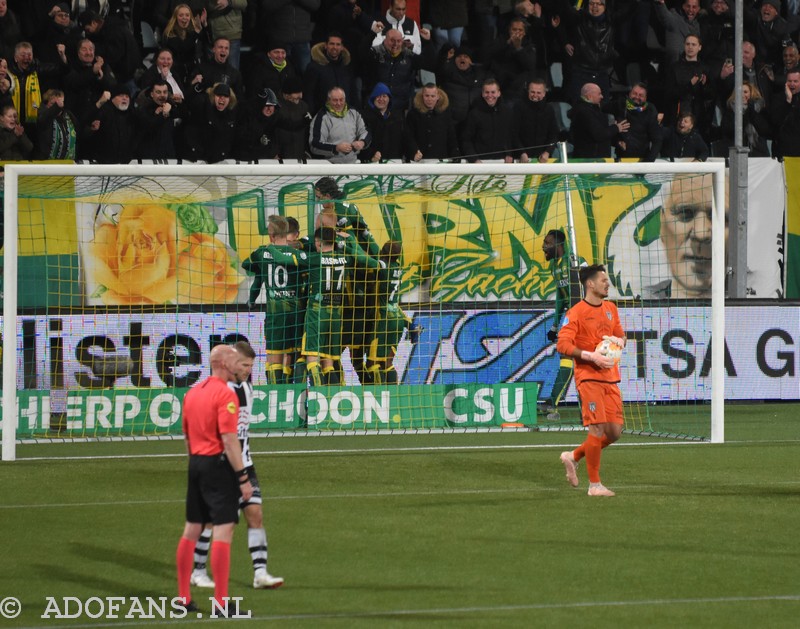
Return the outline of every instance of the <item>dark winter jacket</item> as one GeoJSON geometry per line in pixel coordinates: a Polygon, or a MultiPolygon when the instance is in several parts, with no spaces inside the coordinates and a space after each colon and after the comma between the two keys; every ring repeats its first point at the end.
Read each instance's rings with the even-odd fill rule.
{"type": "Polygon", "coordinates": [[[283,93],[283,87],[288,78],[295,79],[299,78],[299,74],[292,63],[287,60],[286,65],[282,70],[278,70],[272,63],[267,55],[262,53],[256,56],[248,73],[246,87],[248,98],[253,98],[263,94],[265,89],[270,89],[277,95],[283,93]]]}
{"type": "Polygon", "coordinates": [[[76,55],[79,41],[83,36],[83,32],[81,28],[71,23],[65,28],[57,24],[53,21],[50,21],[46,28],[43,38],[38,44],[34,44],[34,50],[37,58],[40,62],[54,64],[61,64],[62,62],[56,46],[60,44],[65,45],[65,53],[70,63],[77,61],[76,55]]]}
{"type": "Polygon", "coordinates": [[[513,154],[515,146],[515,141],[513,137],[513,117],[509,108],[500,97],[492,108],[482,98],[469,112],[461,137],[461,145],[462,153],[468,160],[473,161],[480,159],[503,159],[513,154]]]}
{"type": "Polygon", "coordinates": [[[559,137],[559,129],[554,109],[551,104],[545,101],[534,102],[525,97],[517,103],[514,110],[514,123],[517,152],[516,156],[526,153],[533,160],[546,151],[552,155],[559,137]]]}
{"type": "Polygon", "coordinates": [[[4,17],[0,18],[0,56],[9,62],[13,59],[14,49],[16,44],[23,40],[22,32],[18,21],[13,11],[9,9],[4,17]]]}
{"type": "Polygon", "coordinates": [[[371,162],[376,153],[380,153],[380,160],[401,160],[404,155],[405,133],[405,121],[402,111],[392,111],[390,104],[388,111],[384,115],[375,107],[374,101],[377,96],[385,94],[391,98],[391,93],[386,85],[378,83],[370,94],[367,105],[362,112],[362,116],[372,138],[370,145],[360,153],[359,158],[362,162],[371,162]]]}
{"type": "Polygon", "coordinates": [[[312,14],[320,8],[321,0],[260,0],[260,12],[262,20],[262,28],[260,32],[266,35],[266,41],[271,42],[279,41],[286,43],[308,42],[311,40],[313,27],[312,14]]]}
{"type": "Polygon", "coordinates": [[[623,158],[637,158],[642,161],[651,162],[657,158],[660,152],[663,136],[663,132],[658,121],[658,111],[652,103],[647,102],[643,108],[633,107],[626,98],[620,103],[614,113],[616,121],[624,119],[631,123],[628,131],[619,135],[618,141],[625,142],[625,149],[617,148],[617,156],[623,158]]]}
{"type": "Polygon", "coordinates": [[[281,150],[281,159],[305,159],[307,152],[307,147],[310,123],[312,119],[307,103],[301,99],[297,104],[281,99],[276,132],[277,140],[281,150]]]}
{"type": "Polygon", "coordinates": [[[94,34],[87,34],[89,39],[95,44],[96,55],[102,57],[114,70],[118,81],[124,83],[132,79],[136,71],[142,67],[142,60],[136,40],[125,22],[116,17],[105,18],[102,28],[94,34]]]}
{"type": "Polygon", "coordinates": [[[706,15],[700,16],[701,36],[702,47],[701,54],[703,60],[707,62],[717,77],[725,59],[734,59],[734,36],[735,20],[731,11],[727,11],[719,15],[710,10],[706,15]]]}
{"type": "Polygon", "coordinates": [[[109,101],[98,110],[93,119],[99,120],[99,127],[96,132],[91,132],[92,158],[96,161],[103,164],[122,163],[128,163],[135,158],[140,135],[137,131],[135,115],[132,102],[128,110],[122,112],[109,101]]]}
{"type": "Polygon", "coordinates": [[[177,157],[176,150],[175,109],[171,109],[168,116],[156,113],[159,106],[152,98],[146,97],[137,103],[135,114],[136,126],[139,132],[139,142],[136,152],[139,159],[158,160],[173,159],[177,157]]]}
{"type": "Polygon", "coordinates": [[[325,54],[326,42],[320,42],[311,48],[311,60],[304,73],[304,83],[303,98],[309,105],[310,111],[317,111],[324,106],[327,99],[328,91],[334,87],[343,88],[349,107],[360,107],[360,96],[356,90],[355,76],[351,62],[350,52],[344,47],[339,58],[334,61],[325,54]]]}
{"type": "Polygon", "coordinates": [[[667,67],[665,83],[666,100],[665,111],[665,122],[670,125],[676,121],[679,113],[693,113],[696,119],[696,127],[701,134],[706,134],[710,121],[710,109],[714,95],[714,80],[707,65],[701,61],[690,61],[683,58],[667,67]],[[693,76],[700,77],[706,75],[706,82],[698,81],[692,83],[693,76]]]}
{"type": "Polygon", "coordinates": [[[189,152],[189,158],[195,160],[202,160],[210,164],[233,158],[233,152],[237,131],[237,96],[232,92],[228,106],[223,111],[218,111],[214,103],[213,88],[209,88],[204,98],[198,100],[193,104],[190,123],[187,132],[187,141],[189,152]]]}
{"type": "Polygon", "coordinates": [[[688,134],[680,134],[674,126],[665,129],[661,153],[661,157],[672,160],[687,158],[700,161],[706,161],[709,156],[709,148],[702,136],[694,129],[688,134]]]}
{"type": "Polygon", "coordinates": [[[744,18],[745,26],[751,42],[755,45],[759,57],[767,63],[778,65],[782,62],[782,54],[783,42],[791,40],[789,23],[778,14],[771,22],[766,22],[761,19],[760,10],[751,4],[745,3],[744,12],[744,18]]]}
{"type": "Polygon", "coordinates": [[[611,156],[611,147],[616,141],[618,134],[618,127],[614,124],[610,124],[608,114],[602,110],[600,106],[580,99],[570,111],[568,115],[571,119],[570,132],[571,141],[574,147],[572,157],[577,158],[606,158],[611,156]]]}
{"type": "Polygon", "coordinates": [[[460,152],[454,122],[450,112],[448,95],[439,87],[439,101],[432,111],[427,110],[424,105],[421,91],[416,94],[413,107],[408,113],[406,120],[407,134],[406,152],[408,160],[413,160],[418,150],[422,155],[422,159],[439,159],[456,158],[460,156],[460,152]]]}
{"type": "Polygon", "coordinates": [[[451,115],[456,123],[464,122],[471,107],[475,105],[481,98],[482,84],[487,75],[484,69],[480,66],[472,65],[467,71],[461,71],[456,66],[452,59],[441,64],[436,74],[439,84],[449,97],[451,115]]]}
{"type": "Polygon", "coordinates": [[[423,41],[422,48],[422,54],[416,55],[405,47],[397,57],[392,57],[383,44],[370,47],[365,57],[366,80],[364,85],[374,85],[380,82],[388,86],[393,96],[392,103],[392,108],[404,111],[408,108],[414,93],[414,81],[418,70],[423,69],[433,70],[432,66],[435,62],[435,49],[430,41],[423,41]]]}
{"type": "Polygon", "coordinates": [[[791,103],[787,103],[785,97],[776,98],[771,109],[772,120],[775,131],[775,140],[773,146],[773,155],[780,157],[800,157],[800,94],[795,94],[791,103]]]}
{"type": "Polygon", "coordinates": [[[222,64],[218,63],[213,58],[202,62],[195,68],[187,80],[187,84],[191,85],[193,78],[198,75],[202,75],[203,78],[201,82],[196,83],[193,87],[196,94],[201,94],[211,87],[218,83],[223,83],[228,85],[232,90],[237,98],[242,98],[244,94],[244,85],[240,71],[232,66],[228,61],[222,64]]]}
{"type": "Polygon", "coordinates": [[[235,158],[242,161],[250,161],[270,159],[281,157],[276,130],[279,118],[280,107],[276,107],[274,113],[270,116],[264,116],[262,100],[250,101],[246,106],[240,108],[237,136],[233,153],[235,158]]]}
{"type": "Polygon", "coordinates": [[[502,38],[496,39],[489,47],[485,58],[487,59],[488,74],[499,81],[503,95],[506,100],[517,100],[522,97],[529,80],[537,76],[537,50],[531,38],[524,37],[521,48],[517,49],[502,38]]]}
{"type": "Polygon", "coordinates": [[[573,8],[567,1],[562,1],[559,5],[560,14],[562,19],[559,29],[564,28],[565,21],[568,30],[567,39],[575,48],[571,61],[573,65],[595,72],[609,73],[617,54],[614,48],[614,31],[608,10],[597,18],[591,16],[585,8],[580,10],[573,8]]]}
{"type": "Polygon", "coordinates": [[[14,131],[4,128],[0,128],[0,161],[22,161],[30,159],[34,148],[32,143],[25,133],[19,136],[16,135],[14,131]]]}
{"type": "Polygon", "coordinates": [[[354,56],[360,55],[363,48],[362,43],[366,37],[371,42],[375,35],[371,30],[373,17],[369,9],[365,7],[370,3],[363,0],[357,1],[355,6],[348,0],[340,0],[330,8],[327,17],[327,32],[337,32],[341,34],[344,46],[348,49],[353,56],[350,60],[357,66],[359,61],[354,56]],[[360,10],[354,10],[356,6],[360,10]]]}
{"type": "MultiPolygon", "coordinates": [[[[747,107],[742,110],[742,137],[743,145],[750,148],[749,157],[771,157],[767,140],[772,138],[772,128],[764,110],[763,100],[750,101],[747,107]]],[[[734,113],[730,105],[722,112],[721,129],[724,139],[729,140],[733,145],[735,121],[734,113]]]]}
{"type": "Polygon", "coordinates": [[[463,0],[437,0],[434,2],[428,2],[428,16],[430,23],[439,28],[446,29],[457,27],[464,27],[468,25],[469,18],[468,3],[463,0]]]}
{"type": "Polygon", "coordinates": [[[197,66],[201,56],[201,52],[202,42],[199,35],[190,27],[184,39],[174,35],[171,37],[162,37],[162,46],[170,50],[173,55],[173,73],[179,73],[185,77],[190,75],[193,69],[197,66]]]}
{"type": "Polygon", "coordinates": [[[102,70],[103,77],[94,74],[92,65],[85,65],[77,61],[71,68],[64,79],[65,104],[68,109],[74,113],[79,120],[84,120],[92,111],[103,92],[109,90],[117,83],[116,75],[109,63],[104,63],[102,70]]]}
{"type": "Polygon", "coordinates": [[[78,134],[78,123],[74,115],[69,111],[54,104],[48,107],[43,104],[39,111],[37,127],[38,138],[37,142],[36,159],[49,160],[76,160],[76,149],[78,134]]]}

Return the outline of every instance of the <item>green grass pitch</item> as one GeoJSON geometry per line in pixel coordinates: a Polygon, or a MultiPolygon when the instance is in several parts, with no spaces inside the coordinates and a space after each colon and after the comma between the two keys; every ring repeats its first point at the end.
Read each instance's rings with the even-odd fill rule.
{"type": "MultiPolygon", "coordinates": [[[[246,627],[797,627],[800,616],[800,556],[797,539],[800,505],[798,405],[727,405],[726,444],[646,443],[627,437],[603,453],[603,481],[619,494],[613,499],[588,499],[583,466],[579,491],[567,486],[558,454],[582,440],[582,433],[543,433],[254,439],[255,460],[266,496],[264,509],[270,548],[270,571],[287,579],[284,588],[254,592],[244,526],[238,527],[232,553],[231,596],[242,596],[253,618],[237,622],[246,627]]],[[[22,614],[14,620],[0,618],[0,626],[31,627],[208,626],[210,619],[162,620],[41,618],[49,597],[175,596],[174,551],[182,528],[186,462],[181,441],[177,442],[60,444],[18,447],[18,461],[0,465],[0,529],[2,533],[0,599],[12,596],[22,601],[22,614]]],[[[193,589],[195,598],[206,611],[208,590],[193,589]]]]}

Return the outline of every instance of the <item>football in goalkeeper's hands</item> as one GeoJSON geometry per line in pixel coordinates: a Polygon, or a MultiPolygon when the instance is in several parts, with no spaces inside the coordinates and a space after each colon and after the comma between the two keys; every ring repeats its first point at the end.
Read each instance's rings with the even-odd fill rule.
{"type": "Polygon", "coordinates": [[[623,348],[620,346],[607,339],[603,339],[595,348],[596,352],[611,358],[613,359],[615,363],[619,363],[622,355],[623,348]]]}

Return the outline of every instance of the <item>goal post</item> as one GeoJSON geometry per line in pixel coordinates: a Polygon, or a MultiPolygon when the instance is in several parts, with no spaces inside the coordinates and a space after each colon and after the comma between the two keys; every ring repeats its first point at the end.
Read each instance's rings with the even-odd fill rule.
{"type": "MultiPolygon", "coordinates": [[[[359,216],[336,216],[360,239],[372,238],[376,246],[402,239],[404,272],[400,305],[409,320],[395,353],[403,399],[385,382],[358,389],[370,362],[366,348],[361,366],[351,355],[341,381],[331,385],[334,396],[313,395],[314,384],[266,386],[262,336],[258,359],[260,400],[273,413],[300,414],[289,430],[311,430],[310,414],[342,415],[337,428],[353,427],[354,408],[373,410],[375,426],[387,428],[496,427],[548,428],[529,404],[521,412],[535,417],[523,423],[514,396],[526,386],[548,388],[559,360],[543,337],[551,319],[552,279],[541,258],[541,240],[548,228],[564,226],[565,198],[580,202],[583,234],[577,240],[577,257],[609,266],[617,298],[631,304],[630,317],[642,317],[644,276],[633,279],[620,272],[646,274],[653,268],[626,259],[625,248],[606,259],[619,217],[596,203],[604,186],[632,207],[645,198],[646,214],[636,218],[630,238],[654,240],[652,229],[673,177],[710,177],[713,208],[710,299],[677,302],[681,315],[710,307],[710,338],[724,339],[725,235],[725,163],[660,163],[481,164],[261,165],[6,165],[4,178],[3,357],[3,460],[13,460],[22,415],[36,433],[40,414],[49,413],[56,396],[38,395],[39,388],[67,389],[81,412],[90,412],[96,425],[58,433],[62,436],[138,436],[117,430],[112,413],[127,421],[147,389],[155,425],[140,429],[145,437],[174,435],[177,394],[208,369],[200,363],[211,343],[236,340],[239,326],[253,339],[263,335],[265,297],[260,296],[253,312],[246,307],[252,279],[241,264],[259,246],[268,244],[267,214],[294,215],[312,239],[321,203],[313,197],[313,183],[324,176],[333,178],[342,190],[341,204],[369,211],[368,227],[359,216]],[[151,207],[156,223],[168,215],[168,230],[178,230],[164,242],[180,272],[182,263],[195,282],[166,297],[114,294],[126,290],[124,281],[111,285],[90,262],[101,232],[117,230],[120,214],[128,207],[151,207]],[[121,376],[89,368],[96,351],[114,352],[113,334],[125,335],[126,361],[133,360],[140,372],[121,376]],[[141,323],[174,327],[170,343],[148,346],[141,323]],[[77,380],[52,369],[52,357],[75,362],[77,380]],[[72,331],[78,341],[66,357],[60,339],[72,331]],[[194,342],[184,328],[202,329],[203,342],[194,342]],[[507,411],[487,420],[501,399],[507,411]],[[145,353],[154,372],[141,371],[145,353]],[[412,329],[422,335],[417,345],[410,340],[412,329]],[[81,382],[97,393],[90,401],[81,382]],[[156,418],[159,403],[169,418],[156,418]],[[215,264],[215,273],[194,267],[215,264]],[[271,390],[288,397],[269,400],[271,390]],[[179,348],[172,336],[187,339],[179,348]],[[127,325],[139,332],[114,330],[127,325]],[[658,183],[642,185],[649,176],[658,183]],[[430,408],[414,402],[425,398],[430,408]]],[[[709,374],[703,374],[704,404],[710,403],[709,440],[724,441],[724,343],[709,343],[709,374]]],[[[691,377],[682,382],[680,393],[650,391],[654,381],[639,372],[635,394],[640,432],[674,432],[670,423],[650,429],[648,404],[690,400],[691,377]]],[[[639,348],[626,368],[641,371],[644,349],[639,348]]],[[[664,297],[662,318],[676,300],[664,297]]]]}

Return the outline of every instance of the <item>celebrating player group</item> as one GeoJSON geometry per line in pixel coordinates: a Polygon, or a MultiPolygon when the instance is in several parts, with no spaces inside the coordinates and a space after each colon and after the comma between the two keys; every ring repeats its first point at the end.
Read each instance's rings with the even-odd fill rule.
{"type": "Polygon", "coordinates": [[[243,262],[243,268],[254,277],[248,301],[250,308],[260,307],[259,300],[263,290],[264,328],[267,356],[267,378],[270,383],[309,383],[313,386],[343,384],[342,348],[349,347],[351,362],[361,384],[397,384],[397,376],[393,363],[398,344],[411,322],[399,306],[399,291],[403,272],[401,264],[402,245],[395,241],[387,241],[382,248],[376,243],[356,206],[341,200],[342,194],[332,177],[323,177],[315,183],[315,194],[322,207],[316,217],[313,239],[300,238],[298,228],[281,216],[270,216],[268,225],[269,243],[258,248],[243,262]]]}

